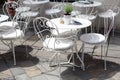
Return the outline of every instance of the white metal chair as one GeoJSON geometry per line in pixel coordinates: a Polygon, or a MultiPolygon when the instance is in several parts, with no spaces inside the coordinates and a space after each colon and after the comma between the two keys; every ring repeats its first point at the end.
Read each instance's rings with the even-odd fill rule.
{"type": "Polygon", "coordinates": [[[24,37],[25,30],[27,27],[27,23],[24,21],[17,21],[16,16],[14,16],[13,21],[12,28],[11,26],[1,25],[3,26],[0,25],[1,32],[0,33],[0,40],[6,45],[12,49],[13,57],[14,61],[14,65],[16,65],[16,59],[15,55],[14,42],[16,40],[24,37]],[[15,23],[19,24],[17,25],[13,24],[15,23]]]}
{"type": "Polygon", "coordinates": [[[18,0],[17,2],[18,6],[15,10],[17,13],[21,13],[24,12],[32,10],[31,9],[31,8],[25,5],[24,5],[22,0],[18,0]]]}
{"type": "Polygon", "coordinates": [[[18,25],[18,23],[14,21],[13,20],[15,14],[16,16],[15,11],[15,10],[18,6],[17,2],[13,1],[7,1],[9,2],[5,2],[3,5],[2,9],[4,14],[9,16],[9,20],[7,21],[2,22],[1,21],[0,26],[5,26],[14,27],[18,25]],[[9,9],[10,7],[10,11],[9,9]],[[11,15],[11,13],[12,13],[12,14],[11,15]]]}
{"type": "MultiPolygon", "coordinates": [[[[82,13],[78,15],[76,15],[76,17],[81,18],[82,18],[92,21],[92,23],[94,23],[95,19],[96,19],[98,14],[96,13],[98,13],[97,9],[96,11],[94,7],[91,8],[86,8],[88,9],[84,12],[86,13],[82,13]]],[[[95,31],[93,30],[94,28],[93,29],[93,24],[91,26],[91,32],[95,31]]],[[[87,33],[87,28],[86,31],[87,33]]]]}
{"type": "Polygon", "coordinates": [[[12,20],[15,14],[15,10],[18,6],[18,3],[14,1],[7,1],[9,2],[5,2],[3,5],[2,9],[4,14],[9,16],[9,19],[12,20]]]}
{"type": "Polygon", "coordinates": [[[62,14],[63,16],[63,5],[64,7],[63,3],[61,4],[56,4],[53,6],[52,7],[52,8],[45,11],[45,14],[50,16],[52,18],[56,18],[61,16],[62,14]]]}
{"type": "MultiPolygon", "coordinates": [[[[82,58],[84,62],[84,52],[85,44],[88,44],[97,46],[101,45],[101,58],[103,54],[103,51],[105,56],[104,57],[104,68],[106,71],[106,60],[108,48],[108,44],[107,46],[106,53],[105,50],[102,49],[105,49],[105,44],[107,41],[111,31],[113,29],[114,25],[114,17],[112,17],[110,21],[109,20],[110,24],[108,27],[104,27],[104,33],[103,34],[99,33],[89,33],[81,35],[80,39],[82,42],[83,43],[82,47],[81,51],[82,49],[82,58]]],[[[94,52],[94,51],[93,50],[93,52],[94,52]]],[[[92,55],[93,55],[93,54],[92,53],[92,55]]]]}
{"type": "Polygon", "coordinates": [[[24,4],[22,0],[18,0],[17,2],[19,5],[19,7],[15,9],[18,9],[17,13],[19,13],[20,17],[19,15],[20,20],[21,18],[24,19],[28,18],[29,16],[29,19],[27,19],[28,24],[29,24],[28,28],[31,28],[32,23],[31,25],[33,19],[39,15],[39,11],[32,11],[31,7],[32,8],[33,7],[32,4],[33,3],[29,0],[28,0],[29,4],[31,4],[30,6],[24,4]],[[22,11],[21,9],[22,7],[22,11]],[[19,9],[20,9],[20,10],[19,11],[19,9]]]}
{"type": "MultiPolygon", "coordinates": [[[[15,14],[11,16],[11,15],[8,10],[8,7],[14,9],[14,10],[21,5],[18,5],[20,4],[14,1],[7,1],[9,2],[5,2],[2,9],[3,9],[3,13],[9,16],[9,20],[7,21],[2,22],[1,21],[0,26],[8,26],[12,28],[14,28],[14,27],[19,25],[17,22],[17,20],[21,20],[26,22],[29,22],[30,18],[29,16],[25,17],[25,18],[22,16],[20,16],[21,12],[17,13],[16,12],[12,13],[15,14]]],[[[27,24],[28,24],[29,23],[27,23],[27,24]]]]}
{"type": "Polygon", "coordinates": [[[50,27],[45,23],[50,20],[44,17],[42,17],[40,18],[44,19],[39,22],[42,23],[38,25],[42,26],[40,28],[40,30],[45,29],[50,29],[53,36],[60,37],[66,37],[70,36],[75,35],[77,34],[77,30],[75,29],[60,29],[56,31],[56,29],[52,28],[51,30],[50,27]],[[58,34],[58,32],[59,32],[59,33],[58,34]]]}
{"type": "MultiPolygon", "coordinates": [[[[119,0],[114,0],[114,1],[113,0],[106,0],[105,2],[103,2],[103,7],[104,9],[103,12],[99,13],[98,15],[102,19],[104,20],[104,19],[109,19],[113,17],[116,17],[119,14],[120,8],[118,6],[119,5],[119,0]],[[106,2],[107,1],[107,2],[106,2]]],[[[109,25],[109,22],[107,21],[105,23],[103,23],[104,24],[104,26],[108,26],[109,25]]],[[[115,25],[113,29],[113,35],[114,35],[115,25]]],[[[100,22],[100,20],[99,21],[100,22]]]]}
{"type": "MultiPolygon", "coordinates": [[[[60,54],[64,53],[69,50],[72,50],[72,52],[70,58],[67,63],[69,63],[70,62],[72,57],[73,57],[73,59],[74,61],[74,58],[73,54],[74,55],[73,51],[74,49],[75,51],[75,52],[79,60],[82,64],[82,68],[84,71],[84,64],[80,57],[79,56],[77,50],[76,42],[70,37],[65,38],[59,37],[60,38],[52,36],[51,30],[50,29],[46,29],[40,30],[41,24],[40,26],[40,22],[43,22],[44,17],[38,17],[33,20],[33,21],[35,33],[37,34],[40,39],[41,42],[42,40],[43,45],[43,49],[44,49],[49,52],[54,52],[54,55],[50,58],[50,62],[55,58],[53,57],[57,57],[57,60],[58,64],[57,62],[59,69],[59,75],[61,72],[61,67],[60,54]]],[[[55,28],[55,30],[57,26],[53,24],[53,23],[49,21],[55,28]]],[[[73,63],[75,62],[73,61],[73,63]]],[[[46,24],[46,21],[45,22],[46,24]]],[[[51,64],[50,65],[51,67],[51,64]]]]}

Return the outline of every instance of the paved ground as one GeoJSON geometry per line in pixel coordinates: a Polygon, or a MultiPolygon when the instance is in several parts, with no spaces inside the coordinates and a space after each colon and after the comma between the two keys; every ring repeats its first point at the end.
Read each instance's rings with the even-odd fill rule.
{"type": "MultiPolygon", "coordinates": [[[[58,69],[57,67],[49,67],[49,62],[48,60],[50,56],[52,56],[53,53],[45,52],[47,51],[42,50],[42,46],[40,41],[38,41],[38,38],[34,35],[32,30],[29,30],[27,33],[25,38],[20,40],[14,41],[15,45],[16,44],[15,48],[16,54],[17,64],[15,67],[13,64],[13,60],[11,52],[11,50],[6,46],[0,42],[0,54],[1,52],[0,59],[0,80],[59,80],[59,76],[58,69]],[[30,56],[26,57],[26,48],[24,47],[27,47],[29,55],[30,56]],[[30,35],[32,36],[27,36],[30,35]]],[[[75,70],[74,72],[72,66],[64,66],[62,67],[61,76],[62,80],[119,80],[120,78],[120,42],[120,34],[115,34],[115,36],[111,38],[109,50],[109,53],[107,59],[107,70],[105,71],[103,67],[103,61],[100,57],[100,48],[98,47],[95,51],[95,53],[93,59],[90,55],[92,48],[90,45],[86,45],[86,49],[85,54],[86,52],[85,58],[85,62],[86,70],[84,71],[80,69],[82,68],[75,68],[75,70]]],[[[65,53],[66,54],[61,54],[61,61],[67,61],[67,59],[69,56],[69,54],[65,53]]],[[[76,43],[78,44],[78,48],[80,48],[81,44],[80,40],[76,43]]],[[[77,61],[77,57],[76,60],[76,64],[81,64],[77,61]]]]}

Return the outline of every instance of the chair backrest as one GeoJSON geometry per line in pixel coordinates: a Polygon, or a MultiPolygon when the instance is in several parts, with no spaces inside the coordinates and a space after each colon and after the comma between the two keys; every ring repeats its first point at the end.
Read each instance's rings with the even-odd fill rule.
{"type": "Polygon", "coordinates": [[[119,4],[119,0],[103,0],[102,2],[103,8],[105,11],[109,9],[113,9],[113,8],[118,6],[119,4]]]}
{"type": "MultiPolygon", "coordinates": [[[[35,34],[37,34],[38,38],[42,41],[42,43],[43,41],[45,45],[49,45],[49,40],[51,43],[51,40],[55,39],[55,41],[52,41],[55,43],[53,44],[58,43],[59,45],[59,42],[60,44],[59,39],[65,40],[66,39],[72,39],[73,37],[74,36],[70,37],[63,37],[65,38],[61,37],[63,38],[53,36],[51,32],[51,28],[47,27],[46,28],[46,24],[48,24],[49,22],[49,26],[50,24],[56,31],[57,29],[57,33],[58,31],[57,26],[52,22],[48,19],[44,17],[38,17],[34,19],[33,22],[33,23],[35,34]],[[45,29],[41,29],[41,27],[45,27],[45,29]],[[46,42],[44,42],[47,38],[48,41],[46,42]],[[45,24],[45,25],[44,26],[44,24],[45,24]],[[46,23],[46,22],[47,22],[47,23],[46,23]]],[[[59,33],[58,32],[58,34],[59,34],[59,33]]]]}
{"type": "Polygon", "coordinates": [[[61,4],[57,4],[52,7],[52,9],[56,9],[63,10],[64,3],[63,5],[63,3],[61,4]]]}
{"type": "MultiPolygon", "coordinates": [[[[114,16],[110,18],[112,19],[109,19],[109,23],[111,23],[107,26],[104,26],[104,34],[107,42],[109,35],[110,37],[110,34],[114,26],[114,17],[114,16]]],[[[108,20],[104,20],[104,22],[108,21],[108,20]]]]}
{"type": "Polygon", "coordinates": [[[5,2],[2,8],[4,14],[9,16],[10,18],[10,20],[12,20],[15,14],[15,10],[18,6],[17,2],[13,1],[7,1],[9,2],[5,2]]]}
{"type": "Polygon", "coordinates": [[[33,25],[35,33],[35,35],[36,33],[38,37],[39,37],[43,42],[45,38],[46,37],[51,36],[50,28],[46,25],[46,22],[50,19],[48,19],[44,17],[38,17],[33,20],[33,25]],[[49,34],[46,34],[47,31],[49,34]],[[47,35],[45,37],[43,35],[47,35]]]}
{"type": "Polygon", "coordinates": [[[62,3],[60,4],[56,4],[50,9],[55,9],[59,11],[59,14],[57,13],[53,15],[56,15],[56,17],[64,16],[63,15],[64,12],[63,11],[64,4],[62,3]]]}

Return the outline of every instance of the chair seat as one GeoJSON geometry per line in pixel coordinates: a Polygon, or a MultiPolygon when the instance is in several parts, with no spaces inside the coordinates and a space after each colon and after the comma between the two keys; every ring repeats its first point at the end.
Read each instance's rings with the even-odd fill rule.
{"type": "Polygon", "coordinates": [[[89,44],[99,44],[104,42],[105,40],[105,36],[101,34],[95,33],[89,33],[87,34],[83,34],[80,38],[82,42],[89,44]]]}
{"type": "Polygon", "coordinates": [[[23,12],[31,10],[30,9],[30,7],[26,6],[23,6],[19,7],[15,9],[17,13],[18,12],[23,12]]]}
{"type": "Polygon", "coordinates": [[[57,50],[66,50],[71,48],[72,46],[73,48],[74,43],[75,42],[69,39],[55,38],[48,38],[43,42],[43,46],[46,48],[57,50]]]}
{"type": "Polygon", "coordinates": [[[28,11],[26,12],[22,12],[20,16],[23,17],[35,17],[40,13],[38,12],[28,11]]]}
{"type": "Polygon", "coordinates": [[[76,29],[72,30],[74,29],[70,30],[72,29],[59,29],[57,33],[57,31],[53,29],[52,31],[51,31],[54,36],[58,36],[58,35],[63,37],[64,36],[70,36],[75,35],[77,30],[76,29]],[[59,35],[58,33],[59,31],[59,35]]]}
{"type": "Polygon", "coordinates": [[[48,9],[50,10],[46,10],[45,13],[48,15],[60,13],[62,10],[58,9],[48,9]]]}
{"type": "Polygon", "coordinates": [[[106,11],[99,14],[99,17],[108,18],[114,17],[118,14],[117,13],[109,9],[109,10],[106,11]]]}
{"type": "Polygon", "coordinates": [[[9,27],[13,27],[13,28],[19,25],[17,24],[19,23],[12,21],[6,21],[8,22],[4,22],[0,23],[0,27],[8,26],[9,27]]]}
{"type": "Polygon", "coordinates": [[[11,40],[23,37],[24,35],[23,31],[19,29],[11,29],[5,32],[0,33],[1,35],[1,39],[6,40],[10,40],[13,39],[11,40]]]}
{"type": "Polygon", "coordinates": [[[91,21],[97,18],[96,17],[95,15],[85,14],[79,14],[81,15],[77,15],[76,17],[83,18],[88,20],[92,20],[91,21]]]}

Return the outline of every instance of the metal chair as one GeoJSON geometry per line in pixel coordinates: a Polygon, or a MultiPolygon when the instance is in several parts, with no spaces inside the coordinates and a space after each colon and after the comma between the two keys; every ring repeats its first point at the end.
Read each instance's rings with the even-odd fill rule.
{"type": "MultiPolygon", "coordinates": [[[[110,21],[109,20],[110,24],[108,27],[104,27],[104,31],[102,35],[102,33],[90,33],[84,34],[80,36],[80,40],[82,41],[83,44],[82,47],[81,51],[82,49],[82,59],[84,62],[84,52],[85,44],[93,45],[97,46],[101,45],[101,59],[104,52],[105,55],[104,58],[104,70],[106,70],[106,59],[108,52],[107,54],[108,50],[108,45],[110,44],[107,44],[107,45],[106,53],[104,49],[105,49],[105,42],[106,44],[108,40],[109,42],[109,39],[110,33],[114,26],[114,17],[112,17],[110,21]]],[[[92,55],[93,55],[95,48],[94,46],[92,53],[92,55]]]]}
{"type": "Polygon", "coordinates": [[[33,19],[39,15],[39,11],[32,11],[32,9],[30,9],[34,6],[32,6],[32,2],[28,0],[28,1],[30,5],[29,6],[24,4],[22,0],[18,0],[17,2],[19,5],[20,6],[16,9],[20,9],[20,10],[17,11],[17,14],[18,12],[20,16],[19,17],[20,19],[24,19],[27,20],[25,19],[29,17],[29,19],[27,19],[28,24],[29,24],[28,28],[33,28],[31,26],[33,25],[31,24],[33,19]],[[19,8],[23,8],[21,9],[19,8]]]}
{"type": "Polygon", "coordinates": [[[52,8],[45,11],[45,14],[50,16],[52,18],[57,18],[63,15],[63,8],[64,4],[63,3],[61,4],[56,4],[53,6],[52,7],[52,8]]]}
{"type": "Polygon", "coordinates": [[[18,3],[14,1],[7,1],[9,2],[5,2],[2,7],[3,13],[6,15],[8,15],[10,20],[12,20],[15,14],[15,10],[18,6],[18,3]]]}
{"type": "Polygon", "coordinates": [[[21,13],[24,12],[32,10],[31,9],[31,8],[25,5],[24,5],[22,0],[18,0],[17,2],[18,6],[15,10],[17,13],[21,13]]]}
{"type": "MultiPolygon", "coordinates": [[[[14,1],[7,1],[9,2],[5,2],[2,8],[4,14],[9,16],[9,20],[7,21],[2,22],[1,21],[0,26],[5,26],[14,27],[18,25],[19,25],[16,21],[21,19],[22,21],[23,19],[23,17],[19,15],[21,14],[21,12],[17,13],[19,12],[16,13],[15,9],[20,6],[20,4],[14,1]],[[11,11],[12,15],[10,13],[8,9],[9,8],[13,9],[14,12],[12,13],[11,11]],[[16,19],[15,20],[15,18],[16,18],[16,19]]],[[[30,19],[28,15],[26,18],[24,18],[25,22],[29,22],[29,18],[30,19]]]]}
{"type": "MultiPolygon", "coordinates": [[[[35,33],[38,35],[38,39],[39,38],[43,45],[43,49],[49,52],[54,52],[54,54],[50,59],[50,63],[56,56],[57,58],[57,64],[59,68],[59,76],[61,80],[60,72],[61,74],[61,67],[60,54],[62,54],[68,51],[69,50],[73,51],[72,52],[70,57],[67,63],[71,63],[70,62],[73,56],[73,63],[74,65],[72,66],[75,66],[74,62],[74,58],[73,54],[74,56],[73,50],[75,50],[75,54],[76,54],[79,60],[82,64],[82,68],[84,71],[84,64],[80,57],[79,57],[77,49],[76,42],[76,41],[72,39],[74,38],[68,37],[63,37],[65,38],[61,37],[54,37],[51,32],[51,29],[44,29],[40,30],[41,24],[40,22],[43,22],[44,19],[47,19],[43,17],[38,17],[33,20],[33,21],[35,33]]],[[[53,23],[49,21],[57,31],[57,27],[56,29],[57,26],[53,24],[53,23]]],[[[51,62],[50,65],[51,67],[51,62]]],[[[46,21],[45,22],[46,24],[46,21]]]]}
{"type": "MultiPolygon", "coordinates": [[[[84,12],[86,13],[82,13],[78,15],[76,15],[76,17],[81,18],[83,18],[91,21],[92,23],[91,28],[91,32],[94,32],[93,24],[95,20],[96,19],[98,14],[96,13],[98,13],[97,9],[96,11],[94,7],[90,8],[86,8],[88,9],[84,12]]],[[[87,28],[86,31],[87,33],[87,28]]]]}
{"type": "Polygon", "coordinates": [[[10,26],[3,25],[1,26],[0,24],[0,28],[2,31],[0,33],[0,40],[6,45],[10,48],[12,49],[13,57],[14,61],[14,65],[16,65],[16,59],[15,55],[14,42],[15,40],[23,38],[25,33],[25,29],[27,28],[27,23],[24,21],[17,21],[16,17],[17,19],[16,15],[17,16],[16,14],[13,19],[12,27],[10,26]],[[17,25],[13,24],[15,23],[19,24],[17,25]]]}
{"type": "Polygon", "coordinates": [[[0,26],[5,26],[14,27],[18,25],[18,23],[13,21],[15,18],[14,16],[16,15],[15,10],[18,6],[17,2],[13,1],[7,1],[9,2],[5,2],[3,5],[2,9],[4,14],[9,16],[9,20],[7,21],[2,22],[1,21],[0,26]]]}
{"type": "MultiPolygon", "coordinates": [[[[102,10],[104,11],[98,14],[99,18],[105,20],[103,19],[108,19],[108,20],[112,18],[112,17],[116,17],[119,13],[120,9],[118,6],[119,4],[119,0],[113,0],[115,1],[111,0],[107,0],[107,3],[106,1],[104,2],[103,3],[103,7],[104,9],[102,10]]],[[[109,22],[107,21],[102,23],[105,25],[103,26],[108,26],[109,24],[109,22]]],[[[113,37],[114,35],[115,26],[113,29],[113,37]]],[[[100,19],[99,22],[100,24],[100,19]]],[[[99,24],[99,26],[100,26],[100,25],[99,24]]]]}

